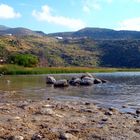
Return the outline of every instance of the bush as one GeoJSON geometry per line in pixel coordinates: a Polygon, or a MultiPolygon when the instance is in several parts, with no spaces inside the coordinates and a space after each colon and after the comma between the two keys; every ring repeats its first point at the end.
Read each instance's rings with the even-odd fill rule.
{"type": "Polygon", "coordinates": [[[16,54],[12,55],[9,59],[9,61],[11,64],[15,64],[27,67],[32,67],[37,65],[38,63],[38,57],[34,55],[28,54],[16,54]]]}

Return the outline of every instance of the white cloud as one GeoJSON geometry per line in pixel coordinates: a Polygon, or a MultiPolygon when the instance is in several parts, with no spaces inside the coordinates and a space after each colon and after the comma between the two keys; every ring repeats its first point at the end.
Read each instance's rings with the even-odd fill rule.
{"type": "Polygon", "coordinates": [[[78,19],[71,18],[62,16],[59,16],[53,15],[52,11],[53,11],[48,5],[44,5],[43,7],[42,5],[42,9],[43,10],[39,11],[34,10],[32,13],[32,14],[37,20],[41,21],[45,21],[51,23],[56,24],[67,27],[73,29],[80,29],[86,26],[85,25],[85,24],[82,20],[78,19]]]}
{"type": "Polygon", "coordinates": [[[20,13],[16,12],[15,11],[13,8],[5,4],[0,4],[0,19],[6,19],[19,18],[21,16],[20,13]]]}
{"type": "Polygon", "coordinates": [[[140,17],[136,17],[138,18],[133,18],[125,20],[119,23],[119,27],[118,30],[133,30],[140,31],[140,17]]]}

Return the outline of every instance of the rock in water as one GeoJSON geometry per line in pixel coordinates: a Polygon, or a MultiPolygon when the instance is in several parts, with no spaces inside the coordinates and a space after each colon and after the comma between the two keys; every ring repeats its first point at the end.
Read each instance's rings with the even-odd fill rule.
{"type": "Polygon", "coordinates": [[[94,84],[99,84],[103,82],[99,79],[97,77],[94,81],[94,84]]]}
{"type": "Polygon", "coordinates": [[[140,109],[137,109],[136,111],[136,115],[137,113],[139,116],[140,112],[140,109]]]}
{"type": "Polygon", "coordinates": [[[47,76],[46,79],[46,83],[49,84],[54,84],[56,82],[55,78],[51,76],[47,76]]]}
{"type": "Polygon", "coordinates": [[[67,80],[65,79],[61,79],[63,80],[59,80],[54,83],[54,87],[68,87],[69,85],[67,80]]]}
{"type": "Polygon", "coordinates": [[[87,80],[94,81],[96,79],[92,77],[85,77],[81,79],[86,81],[87,80]]]}
{"type": "Polygon", "coordinates": [[[88,77],[93,78],[92,74],[88,73],[84,74],[81,76],[81,79],[85,78],[83,77],[88,77]]]}
{"type": "Polygon", "coordinates": [[[99,79],[103,82],[101,83],[107,83],[108,81],[104,79],[99,79]]]}
{"type": "Polygon", "coordinates": [[[81,79],[79,78],[72,78],[69,82],[69,84],[73,86],[77,86],[80,85],[81,81],[81,79]]]}
{"type": "Polygon", "coordinates": [[[93,81],[91,80],[81,80],[81,81],[80,85],[84,86],[88,86],[93,85],[93,81]]]}

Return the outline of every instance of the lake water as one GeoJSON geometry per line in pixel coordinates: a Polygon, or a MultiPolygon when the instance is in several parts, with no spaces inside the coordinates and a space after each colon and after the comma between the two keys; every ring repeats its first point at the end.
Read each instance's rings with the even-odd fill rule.
{"type": "MultiPolygon", "coordinates": [[[[109,82],[104,84],[100,84],[86,87],[73,87],[71,86],[67,88],[54,88],[53,86],[47,85],[46,86],[45,79],[46,75],[33,75],[11,76],[4,76],[0,77],[0,96],[7,94],[6,99],[9,100],[30,99],[46,99],[49,97],[54,97],[60,99],[66,99],[79,100],[87,98],[85,99],[92,101],[93,101],[102,106],[109,107],[113,106],[122,110],[126,111],[127,110],[122,108],[122,105],[126,105],[128,110],[130,111],[137,108],[140,108],[140,72],[118,72],[114,73],[105,73],[95,74],[98,78],[102,78],[108,80],[109,82]]],[[[74,76],[80,76],[80,73],[79,75],[75,74],[63,74],[61,75],[55,75],[53,76],[57,79],[65,79],[63,78],[69,79],[74,76]]],[[[1,101],[2,103],[2,97],[1,99],[0,97],[1,101]]]]}

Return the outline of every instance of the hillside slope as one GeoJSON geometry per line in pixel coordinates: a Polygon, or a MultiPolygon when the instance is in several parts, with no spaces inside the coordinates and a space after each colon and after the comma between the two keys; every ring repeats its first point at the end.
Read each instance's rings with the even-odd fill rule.
{"type": "Polygon", "coordinates": [[[98,52],[94,51],[91,52],[91,51],[84,49],[86,48],[81,48],[79,42],[73,43],[67,43],[61,42],[56,39],[48,37],[27,36],[21,37],[17,37],[9,36],[5,37],[1,36],[0,39],[0,45],[1,53],[0,57],[6,59],[8,59],[9,54],[21,53],[22,54],[32,54],[37,55],[40,61],[40,66],[97,66],[97,61],[98,63],[97,56],[98,52]],[[5,52],[6,52],[8,53],[4,53],[5,52]]]}
{"type": "Polygon", "coordinates": [[[126,31],[117,31],[108,29],[92,28],[87,28],[74,32],[58,33],[47,36],[41,31],[35,32],[31,30],[24,28],[15,28],[17,29],[9,28],[4,26],[0,26],[0,33],[5,30],[8,34],[7,30],[16,35],[0,35],[0,59],[5,61],[1,63],[13,63],[9,59],[10,56],[17,54],[32,54],[38,57],[39,61],[39,66],[73,66],[94,67],[119,67],[136,68],[140,68],[140,36],[139,38],[140,32],[126,31]],[[55,38],[60,35],[63,39],[55,38]]]}
{"type": "Polygon", "coordinates": [[[54,38],[48,37],[27,36],[21,37],[7,36],[1,36],[0,39],[0,58],[7,60],[10,55],[19,53],[22,54],[32,54],[38,56],[39,60],[39,64],[37,65],[44,66],[73,66],[94,67],[129,67],[136,68],[134,67],[140,68],[140,40],[97,40],[82,38],[83,39],[65,40],[58,40],[54,38]]]}

